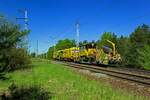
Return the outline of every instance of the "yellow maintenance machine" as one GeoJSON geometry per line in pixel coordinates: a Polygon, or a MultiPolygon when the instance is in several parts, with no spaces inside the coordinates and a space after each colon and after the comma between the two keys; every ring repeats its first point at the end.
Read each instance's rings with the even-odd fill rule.
{"type": "Polygon", "coordinates": [[[70,49],[68,48],[69,49],[64,49],[63,52],[63,58],[65,61],[69,61],[70,55],[70,49]]]}
{"type": "Polygon", "coordinates": [[[96,55],[96,46],[93,44],[87,44],[81,47],[80,48],[79,57],[79,61],[82,62],[87,62],[91,63],[95,61],[96,55]]]}
{"type": "Polygon", "coordinates": [[[121,62],[121,58],[119,53],[116,50],[115,44],[112,41],[108,40],[106,41],[111,44],[111,47],[103,46],[99,49],[96,48],[96,45],[92,44],[87,44],[83,46],[82,45],[79,49],[79,47],[74,47],[62,50],[59,50],[55,52],[53,58],[59,60],[71,61],[76,62],[86,62],[91,63],[106,64],[120,63],[121,62]]]}
{"type": "Polygon", "coordinates": [[[63,60],[63,50],[60,50],[53,52],[53,58],[57,60],[63,60]]]}
{"type": "MultiPolygon", "coordinates": [[[[70,48],[62,50],[63,51],[62,56],[63,60],[68,61],[74,61],[78,58],[79,52],[79,48],[77,47],[74,47],[70,48]]],[[[58,50],[58,52],[59,52],[59,51],[58,50]]]]}
{"type": "Polygon", "coordinates": [[[70,48],[70,50],[71,54],[70,52],[71,56],[70,58],[71,60],[72,61],[76,62],[79,56],[79,47],[74,47],[70,48]]]}
{"type": "Polygon", "coordinates": [[[121,61],[121,56],[120,55],[116,50],[115,44],[111,41],[109,40],[106,41],[111,44],[112,47],[103,46],[101,49],[97,49],[96,60],[97,63],[108,64],[120,63],[121,61]]]}

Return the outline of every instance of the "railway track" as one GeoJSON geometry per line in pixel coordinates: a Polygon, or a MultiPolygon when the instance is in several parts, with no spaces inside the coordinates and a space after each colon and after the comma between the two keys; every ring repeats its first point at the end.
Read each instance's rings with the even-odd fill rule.
{"type": "Polygon", "coordinates": [[[78,64],[77,63],[67,62],[62,62],[62,64],[72,67],[80,69],[88,70],[93,72],[107,74],[107,75],[123,79],[135,82],[139,84],[145,85],[149,87],[150,87],[150,76],[148,75],[140,74],[129,72],[125,72],[113,69],[105,68],[93,65],[78,64]]]}

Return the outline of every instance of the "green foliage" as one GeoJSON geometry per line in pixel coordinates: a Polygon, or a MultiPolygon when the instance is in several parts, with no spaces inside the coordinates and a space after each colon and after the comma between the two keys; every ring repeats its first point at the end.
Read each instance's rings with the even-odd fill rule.
{"type": "Polygon", "coordinates": [[[130,45],[130,41],[128,37],[124,37],[122,36],[117,39],[117,44],[116,45],[118,53],[120,54],[122,59],[122,63],[123,65],[127,65],[128,61],[127,56],[129,52],[130,45]]]}
{"type": "MultiPolygon", "coordinates": [[[[126,37],[120,36],[122,37],[118,38],[117,45],[117,49],[118,51],[121,55],[123,61],[123,65],[129,65],[135,67],[144,67],[144,63],[143,62],[142,64],[143,60],[146,58],[141,58],[141,54],[146,57],[149,54],[143,53],[141,52],[145,52],[144,49],[140,49],[143,48],[144,48],[145,45],[149,45],[150,43],[150,30],[148,25],[143,25],[138,27],[137,27],[134,32],[129,36],[131,37],[126,37]],[[144,59],[142,60],[140,59],[144,59]]],[[[144,62],[148,64],[149,64],[148,60],[147,62],[144,62]]],[[[147,60],[149,58],[148,56],[147,60]]]]}
{"type": "Polygon", "coordinates": [[[144,45],[149,45],[150,43],[150,31],[149,26],[145,25],[141,25],[143,26],[140,26],[137,28],[135,30],[130,36],[130,43],[129,52],[127,56],[129,57],[127,57],[128,61],[128,64],[137,66],[141,67],[142,66],[139,62],[140,59],[138,59],[139,55],[139,54],[138,50],[144,47],[144,45]]]}
{"type": "Polygon", "coordinates": [[[47,59],[47,53],[41,53],[43,54],[39,54],[38,57],[38,58],[47,59]]]}
{"type": "Polygon", "coordinates": [[[8,23],[9,24],[5,24],[1,26],[0,27],[0,49],[6,49],[7,48],[8,49],[14,47],[16,47],[17,43],[21,41],[21,37],[25,36],[26,34],[27,36],[27,31],[21,31],[19,30],[19,26],[8,23]]]}
{"type": "Polygon", "coordinates": [[[150,69],[150,45],[145,45],[144,48],[143,48],[139,50],[138,51],[139,55],[138,59],[140,60],[138,60],[140,65],[142,65],[142,67],[144,67],[146,69],[150,69]]]}
{"type": "Polygon", "coordinates": [[[80,41],[79,43],[79,47],[81,47],[89,43],[88,42],[87,40],[82,41],[84,42],[80,41]]]}
{"type": "Polygon", "coordinates": [[[49,48],[47,53],[48,59],[52,59],[53,57],[54,46],[53,46],[49,48]]]}
{"type": "Polygon", "coordinates": [[[39,86],[29,86],[31,87],[27,86],[29,87],[22,86],[18,87],[16,84],[12,84],[9,88],[9,94],[7,93],[8,94],[4,93],[2,96],[2,100],[47,100],[51,99],[51,95],[49,94],[52,94],[44,90],[39,86]]]}
{"type": "Polygon", "coordinates": [[[75,45],[75,40],[63,39],[65,40],[59,40],[57,44],[56,45],[55,49],[58,50],[66,49],[67,48],[74,47],[75,45]]]}
{"type": "Polygon", "coordinates": [[[22,38],[27,35],[29,31],[27,30],[20,30],[19,26],[11,23],[9,22],[5,19],[0,19],[0,48],[0,72],[3,72],[7,70],[7,71],[10,70],[17,68],[21,68],[27,65],[28,65],[29,61],[28,60],[26,51],[23,50],[18,48],[19,46],[18,44],[22,42],[22,38]]]}
{"type": "Polygon", "coordinates": [[[108,32],[104,32],[101,37],[99,41],[97,43],[97,47],[100,48],[105,45],[106,46],[113,47],[110,45],[111,44],[106,41],[109,40],[115,43],[117,43],[117,37],[114,33],[108,32]]]}
{"type": "Polygon", "coordinates": [[[33,52],[29,55],[33,58],[37,57],[36,56],[36,53],[34,52],[33,52]]]}
{"type": "Polygon", "coordinates": [[[13,50],[12,48],[8,54],[9,55],[7,65],[5,68],[5,70],[11,71],[17,69],[29,67],[30,61],[29,57],[24,49],[20,48],[13,48],[13,50]]]}
{"type": "Polygon", "coordinates": [[[135,45],[136,48],[139,48],[144,47],[145,44],[150,44],[150,27],[148,25],[142,24],[144,25],[140,26],[137,28],[135,30],[130,36],[130,40],[132,45],[135,45]]]}
{"type": "Polygon", "coordinates": [[[79,42],[79,46],[81,47],[86,45],[89,44],[87,45],[91,45],[95,46],[96,44],[97,43],[93,40],[90,42],[86,40],[85,40],[82,42],[83,41],[79,42]]]}

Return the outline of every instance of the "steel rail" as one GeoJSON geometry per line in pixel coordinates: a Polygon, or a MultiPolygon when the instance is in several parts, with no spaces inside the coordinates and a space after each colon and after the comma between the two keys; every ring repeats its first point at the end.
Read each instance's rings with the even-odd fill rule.
{"type": "Polygon", "coordinates": [[[139,83],[150,86],[150,76],[136,74],[134,73],[129,73],[115,70],[111,70],[106,68],[103,68],[98,66],[90,65],[81,64],[66,62],[61,62],[62,64],[72,67],[80,69],[88,70],[93,72],[107,74],[107,75],[119,78],[128,80],[133,81],[137,83],[139,83]]]}
{"type": "MultiPolygon", "coordinates": [[[[92,65],[78,64],[74,63],[70,63],[71,64],[73,64],[86,67],[91,68],[91,67],[97,69],[111,72],[123,74],[134,76],[140,77],[143,78],[150,79],[150,76],[147,75],[137,74],[129,72],[125,72],[111,69],[109,69],[97,66],[92,65]]],[[[68,64],[69,64],[69,63],[68,63],[68,64]]]]}

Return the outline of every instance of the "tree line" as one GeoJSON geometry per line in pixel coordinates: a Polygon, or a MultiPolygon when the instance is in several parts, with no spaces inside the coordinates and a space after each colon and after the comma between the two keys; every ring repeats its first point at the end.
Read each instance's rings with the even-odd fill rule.
{"type": "Polygon", "coordinates": [[[122,36],[119,38],[118,38],[117,42],[117,46],[118,52],[122,55],[123,63],[124,65],[128,65],[132,66],[145,68],[150,69],[150,27],[147,25],[143,24],[143,25],[137,27],[134,31],[134,32],[131,33],[129,37],[126,37],[122,36]]]}
{"type": "MultiPolygon", "coordinates": [[[[125,66],[143,68],[150,69],[150,27],[147,25],[143,24],[143,25],[137,27],[129,36],[125,36],[121,35],[122,36],[117,36],[115,33],[111,32],[104,32],[99,39],[100,40],[89,42],[87,40],[83,40],[85,41],[79,43],[79,46],[81,46],[88,43],[92,43],[96,44],[98,49],[99,49],[104,45],[110,47],[110,44],[106,41],[107,39],[115,43],[116,44],[116,48],[118,52],[121,56],[122,57],[122,61],[121,66],[125,66]]],[[[54,49],[57,51],[58,50],[64,49],[68,48],[73,47],[76,45],[76,41],[75,40],[65,39],[63,40],[59,40],[56,45],[54,48],[54,46],[50,47],[47,53],[47,58],[50,59],[52,58],[54,49]]]]}

